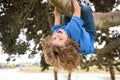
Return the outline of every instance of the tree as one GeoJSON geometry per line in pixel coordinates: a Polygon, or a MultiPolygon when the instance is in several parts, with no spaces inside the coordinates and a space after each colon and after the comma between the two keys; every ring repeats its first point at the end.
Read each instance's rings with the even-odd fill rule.
{"type": "MultiPolygon", "coordinates": [[[[53,24],[53,19],[54,21],[53,14],[53,6],[50,5],[49,2],[42,3],[42,0],[0,0],[0,41],[2,42],[2,46],[5,52],[6,52],[9,54],[15,53],[24,54],[26,50],[29,50],[28,45],[29,47],[29,43],[28,41],[32,40],[35,42],[35,46],[32,51],[33,54],[37,53],[36,50],[41,50],[41,42],[44,37],[51,33],[51,27],[53,24]],[[25,34],[27,38],[27,42],[21,40],[17,42],[18,37],[21,31],[25,30],[23,29],[27,29],[27,31],[23,34],[25,34]],[[40,45],[39,46],[39,47],[36,46],[40,45]]],[[[92,57],[90,61],[87,61],[85,56],[82,58],[86,60],[86,61],[87,62],[80,65],[86,68],[89,69],[89,66],[96,65],[98,65],[100,69],[101,66],[105,66],[111,70],[113,70],[111,66],[116,66],[116,70],[120,68],[116,65],[120,65],[119,64],[114,58],[120,56],[119,44],[117,44],[118,40],[119,40],[120,34],[115,34],[118,36],[111,38],[109,36],[108,28],[112,26],[116,26],[120,24],[120,11],[112,12],[110,12],[112,9],[113,8],[119,4],[120,4],[120,1],[118,0],[90,0],[93,4],[95,6],[96,12],[94,12],[95,20],[95,22],[97,26],[97,30],[101,30],[104,34],[105,32],[107,36],[101,36],[101,34],[98,34],[97,36],[102,38],[101,41],[97,40],[97,37],[96,39],[99,43],[100,45],[104,39],[107,40],[107,43],[103,49],[99,50],[97,49],[95,53],[97,55],[97,59],[92,57]],[[115,44],[119,45],[117,47],[113,46],[112,46],[111,50],[109,47],[106,46],[117,45],[115,44]],[[112,54],[114,53],[112,52],[117,53],[119,52],[119,54],[112,54]],[[109,50],[108,52],[105,50],[109,50]],[[102,63],[105,61],[106,63],[102,63]],[[111,64],[108,66],[106,65],[111,64]],[[105,60],[104,59],[105,56],[105,60]]],[[[47,66],[49,65],[44,65],[44,61],[43,64],[43,65],[45,69],[49,68],[47,66]]]]}
{"type": "MultiPolygon", "coordinates": [[[[19,36],[21,30],[26,29],[27,29],[27,32],[25,33],[28,41],[34,39],[35,43],[35,44],[39,44],[39,41],[40,43],[42,37],[46,36],[46,34],[50,33],[50,29],[48,19],[48,8],[47,3],[42,3],[42,0],[26,0],[22,1],[16,0],[2,0],[0,1],[2,8],[1,6],[2,12],[0,14],[1,16],[0,17],[0,33],[1,35],[0,40],[2,43],[3,48],[8,54],[17,53],[18,50],[24,46],[24,49],[21,49],[21,50],[24,55],[24,52],[28,49],[29,43],[27,42],[21,41],[19,42],[23,42],[21,45],[18,41],[18,44],[16,44],[16,39],[18,38],[18,34],[19,36]],[[6,15],[1,15],[3,14],[5,14],[6,15]],[[44,19],[43,17],[44,15],[44,19]],[[26,49],[25,47],[26,45],[26,49]],[[40,32],[41,31],[43,32],[40,32]],[[42,35],[43,34],[45,35],[42,35]]],[[[39,47],[38,49],[40,50],[41,48],[39,47]]]]}

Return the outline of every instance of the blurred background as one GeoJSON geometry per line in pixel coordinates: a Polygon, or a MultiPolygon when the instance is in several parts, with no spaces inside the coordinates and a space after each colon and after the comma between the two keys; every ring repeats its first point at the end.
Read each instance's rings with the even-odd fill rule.
{"type": "MultiPolygon", "coordinates": [[[[51,34],[51,28],[53,25],[54,18],[53,13],[54,7],[48,3],[50,2],[46,0],[0,0],[0,76],[0,80],[51,80],[49,79],[54,80],[53,67],[47,64],[46,63],[43,56],[41,45],[41,41],[49,34],[51,34]]],[[[96,80],[120,80],[120,0],[79,0],[82,4],[91,6],[93,11],[93,14],[95,18],[95,22],[97,29],[97,36],[96,40],[94,44],[95,49],[95,53],[85,56],[81,57],[81,58],[80,66],[78,66],[78,70],[73,71],[72,80],[91,80],[89,79],[96,80]]],[[[65,71],[60,69],[59,74],[59,78],[65,80],[67,80],[67,76],[65,71]]]]}

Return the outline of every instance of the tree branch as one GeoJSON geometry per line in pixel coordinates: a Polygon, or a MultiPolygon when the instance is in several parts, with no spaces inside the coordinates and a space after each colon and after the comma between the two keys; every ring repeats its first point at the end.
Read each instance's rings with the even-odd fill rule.
{"type": "Polygon", "coordinates": [[[101,13],[95,12],[97,13],[93,13],[95,21],[95,23],[97,27],[97,29],[101,29],[108,30],[109,27],[116,26],[120,25],[120,11],[115,11],[115,12],[101,13]]]}
{"type": "Polygon", "coordinates": [[[120,38],[113,40],[107,44],[104,48],[100,49],[96,49],[95,52],[97,54],[104,54],[111,53],[111,51],[116,49],[120,47],[120,41],[119,43],[120,39],[120,38]],[[117,43],[117,44],[116,45],[116,43],[117,43]]]}

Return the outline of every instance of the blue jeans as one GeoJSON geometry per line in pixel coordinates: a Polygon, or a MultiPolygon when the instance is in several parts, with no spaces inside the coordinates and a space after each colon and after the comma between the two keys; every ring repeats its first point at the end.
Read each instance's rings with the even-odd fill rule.
{"type": "MultiPolygon", "coordinates": [[[[81,8],[81,18],[82,18],[84,22],[83,26],[86,30],[88,32],[92,34],[95,39],[96,35],[96,27],[94,23],[94,18],[92,14],[92,10],[91,7],[87,6],[88,5],[84,6],[80,4],[79,4],[81,8]]],[[[67,25],[67,24],[70,20],[72,18],[70,18],[65,15],[64,14],[62,20],[65,25],[67,25]]]]}

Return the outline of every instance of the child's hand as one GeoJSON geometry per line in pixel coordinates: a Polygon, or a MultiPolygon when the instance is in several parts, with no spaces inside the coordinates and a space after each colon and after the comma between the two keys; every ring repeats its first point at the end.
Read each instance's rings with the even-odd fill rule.
{"type": "Polygon", "coordinates": [[[72,0],[72,3],[74,10],[73,16],[76,16],[80,18],[81,16],[81,9],[79,5],[78,4],[77,0],[72,0]]]}

